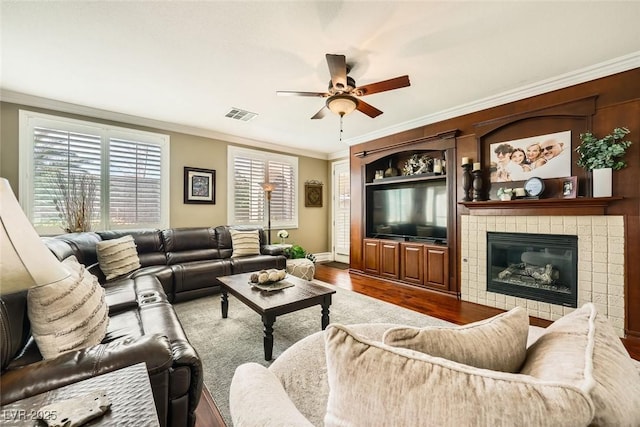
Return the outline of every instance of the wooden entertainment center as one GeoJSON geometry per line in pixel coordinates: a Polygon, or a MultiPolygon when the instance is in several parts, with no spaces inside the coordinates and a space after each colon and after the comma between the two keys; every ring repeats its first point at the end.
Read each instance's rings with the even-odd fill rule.
{"type": "MultiPolygon", "coordinates": [[[[449,293],[457,293],[456,287],[451,287],[451,272],[456,272],[456,240],[455,201],[456,175],[449,171],[447,159],[453,159],[457,129],[433,136],[396,144],[378,150],[356,153],[354,157],[359,158],[361,174],[362,232],[365,237],[362,241],[362,273],[391,280],[449,293]],[[433,184],[446,187],[445,198],[436,203],[445,203],[447,207],[440,206],[438,210],[447,213],[438,219],[440,226],[432,226],[435,222],[423,225],[417,225],[418,229],[408,233],[373,230],[369,223],[377,208],[368,196],[372,190],[381,190],[403,186],[410,187],[433,184]],[[432,172],[403,176],[397,171],[403,167],[412,156],[425,156],[438,161],[443,166],[437,173],[432,172]],[[396,171],[399,176],[380,178],[378,174],[389,169],[396,171]]],[[[399,212],[400,217],[410,216],[410,212],[399,212]]],[[[435,201],[429,201],[429,206],[436,210],[435,201]]]]}

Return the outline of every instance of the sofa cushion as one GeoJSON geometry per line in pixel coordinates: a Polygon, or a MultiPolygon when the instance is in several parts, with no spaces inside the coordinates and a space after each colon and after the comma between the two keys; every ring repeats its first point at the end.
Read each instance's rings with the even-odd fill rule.
{"type": "Polygon", "coordinates": [[[232,241],[233,251],[232,258],[254,255],[260,255],[260,245],[259,234],[257,230],[243,231],[233,229],[229,229],[232,241]]]}
{"type": "Polygon", "coordinates": [[[592,424],[599,426],[640,426],[640,375],[634,375],[634,363],[605,316],[598,313],[594,304],[589,303],[551,324],[542,336],[528,349],[527,358],[521,373],[535,376],[545,380],[554,381],[560,376],[571,379],[576,385],[587,381],[591,383],[590,394],[595,406],[595,415],[592,424]]]}
{"type": "Polygon", "coordinates": [[[108,281],[136,270],[141,266],[139,260],[135,243],[132,235],[127,235],[120,238],[102,241],[96,244],[97,256],[100,267],[108,281]]]}
{"type": "Polygon", "coordinates": [[[69,277],[55,283],[30,289],[28,293],[28,315],[31,323],[33,336],[43,357],[47,359],[56,357],[61,353],[84,348],[100,343],[105,336],[108,324],[108,309],[104,296],[104,290],[93,276],[72,256],[63,261],[63,265],[70,273],[69,277]]]}
{"type": "Polygon", "coordinates": [[[480,368],[508,372],[518,372],[524,362],[526,355],[527,338],[529,329],[529,319],[526,310],[519,306],[509,311],[485,320],[458,327],[426,327],[422,328],[406,327],[399,327],[388,330],[383,337],[383,342],[388,345],[405,348],[480,368]]]}
{"type": "Polygon", "coordinates": [[[480,369],[404,348],[393,347],[358,336],[346,327],[334,324],[328,327],[325,334],[329,396],[325,421],[325,426],[368,425],[454,426],[469,425],[586,426],[593,418],[593,405],[586,391],[567,382],[560,376],[552,382],[540,380],[529,376],[480,369]]]}

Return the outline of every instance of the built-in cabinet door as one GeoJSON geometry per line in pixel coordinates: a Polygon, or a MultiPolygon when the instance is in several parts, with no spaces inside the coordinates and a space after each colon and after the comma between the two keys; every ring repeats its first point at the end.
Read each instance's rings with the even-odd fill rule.
{"type": "Polygon", "coordinates": [[[448,248],[444,247],[437,247],[425,246],[424,259],[424,264],[425,278],[424,284],[428,286],[445,290],[449,290],[449,282],[448,267],[449,263],[448,252],[448,248]]]}
{"type": "Polygon", "coordinates": [[[420,244],[406,243],[400,243],[401,255],[401,280],[414,284],[423,285],[424,271],[424,245],[420,244]]]}
{"type": "Polygon", "coordinates": [[[399,276],[400,267],[399,242],[387,241],[380,241],[380,251],[381,255],[380,260],[380,275],[385,277],[397,279],[399,276]]]}
{"type": "Polygon", "coordinates": [[[376,274],[380,274],[380,246],[381,242],[376,239],[363,239],[363,246],[364,271],[368,273],[376,274]]]}

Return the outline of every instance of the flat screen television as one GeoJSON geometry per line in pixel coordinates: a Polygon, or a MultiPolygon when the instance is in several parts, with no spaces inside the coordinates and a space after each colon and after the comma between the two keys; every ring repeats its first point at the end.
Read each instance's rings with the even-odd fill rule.
{"type": "Polygon", "coordinates": [[[419,241],[446,244],[447,240],[448,198],[446,179],[414,182],[407,182],[367,187],[366,200],[366,219],[367,237],[411,241],[419,241]]]}

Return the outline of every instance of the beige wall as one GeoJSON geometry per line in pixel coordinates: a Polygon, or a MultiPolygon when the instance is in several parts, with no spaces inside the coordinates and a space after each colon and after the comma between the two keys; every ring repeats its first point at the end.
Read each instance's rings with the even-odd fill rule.
{"type": "MultiPolygon", "coordinates": [[[[213,226],[227,223],[227,142],[208,138],[92,118],[3,102],[0,106],[0,176],[7,178],[16,192],[19,184],[18,155],[18,109],[23,109],[62,116],[167,134],[171,137],[170,174],[170,227],[213,226]],[[183,203],[183,169],[186,166],[216,170],[216,205],[195,205],[183,203]]],[[[289,230],[290,236],[287,242],[299,244],[309,252],[330,252],[330,212],[329,207],[330,183],[330,161],[299,156],[299,229],[289,230]],[[324,183],[322,208],[305,208],[304,203],[304,183],[308,180],[319,180],[324,183]]],[[[274,233],[272,239],[277,240],[274,233]]]]}

